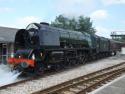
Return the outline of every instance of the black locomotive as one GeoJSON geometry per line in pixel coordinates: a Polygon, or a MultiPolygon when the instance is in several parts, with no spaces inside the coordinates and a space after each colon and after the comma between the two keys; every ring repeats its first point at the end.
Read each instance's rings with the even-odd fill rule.
{"type": "Polygon", "coordinates": [[[78,64],[83,64],[87,61],[94,60],[105,57],[110,56],[113,54],[115,55],[117,51],[120,51],[121,49],[122,44],[121,42],[117,42],[106,38],[97,36],[98,35],[93,35],[76,31],[66,30],[49,26],[50,25],[41,23],[42,24],[35,23],[31,23],[33,24],[29,24],[26,29],[20,29],[17,33],[15,37],[15,50],[16,52],[14,57],[13,58],[9,58],[8,61],[9,64],[13,65],[13,69],[14,69],[25,72],[30,72],[40,74],[42,74],[44,70],[51,69],[59,69],[64,67],[73,65],[78,64]]]}

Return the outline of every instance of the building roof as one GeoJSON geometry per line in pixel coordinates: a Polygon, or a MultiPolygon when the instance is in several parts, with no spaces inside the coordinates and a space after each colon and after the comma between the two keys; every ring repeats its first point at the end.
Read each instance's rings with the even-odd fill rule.
{"type": "Polygon", "coordinates": [[[3,27],[0,26],[0,43],[10,43],[8,42],[14,43],[16,33],[18,29],[15,28],[3,27]]]}

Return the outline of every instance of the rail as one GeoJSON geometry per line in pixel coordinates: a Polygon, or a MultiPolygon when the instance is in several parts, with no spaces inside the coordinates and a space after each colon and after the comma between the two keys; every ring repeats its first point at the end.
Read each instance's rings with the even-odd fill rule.
{"type": "Polygon", "coordinates": [[[86,94],[86,93],[91,91],[95,89],[101,85],[117,77],[124,72],[125,72],[125,62],[124,62],[122,63],[121,63],[117,65],[111,66],[113,67],[108,67],[108,68],[97,71],[83,76],[73,79],[69,81],[64,82],[60,84],[53,86],[43,90],[37,91],[31,94],[86,94]]]}

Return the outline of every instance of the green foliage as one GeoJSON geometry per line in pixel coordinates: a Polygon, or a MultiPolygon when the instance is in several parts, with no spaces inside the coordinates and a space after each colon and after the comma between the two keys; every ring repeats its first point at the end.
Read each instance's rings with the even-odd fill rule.
{"type": "Polygon", "coordinates": [[[92,22],[90,18],[88,17],[80,16],[77,18],[71,18],[65,17],[62,15],[58,15],[60,16],[57,16],[54,22],[51,22],[51,25],[55,27],[66,29],[78,31],[83,32],[85,32],[93,34],[97,31],[92,27],[92,22]]]}

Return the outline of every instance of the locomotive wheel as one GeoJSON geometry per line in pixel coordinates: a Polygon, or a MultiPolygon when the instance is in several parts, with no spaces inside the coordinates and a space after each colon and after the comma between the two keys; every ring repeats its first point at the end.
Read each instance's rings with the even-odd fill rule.
{"type": "Polygon", "coordinates": [[[80,64],[85,64],[86,62],[86,54],[82,54],[84,55],[80,56],[79,60],[80,64]]]}
{"type": "Polygon", "coordinates": [[[70,68],[73,64],[71,59],[69,59],[68,65],[70,68]]]}
{"type": "Polygon", "coordinates": [[[96,60],[96,56],[94,54],[92,57],[93,61],[96,60]]]}
{"type": "Polygon", "coordinates": [[[35,69],[35,74],[39,76],[42,76],[44,72],[44,69],[43,71],[40,67],[40,69],[35,69]]]}
{"type": "Polygon", "coordinates": [[[71,62],[73,66],[77,65],[77,61],[78,60],[74,59],[72,60],[71,61],[71,62]]]}
{"type": "Polygon", "coordinates": [[[61,65],[59,64],[55,64],[54,66],[54,70],[57,71],[59,71],[61,69],[61,65]]]}
{"type": "Polygon", "coordinates": [[[35,69],[35,73],[38,75],[43,75],[44,71],[44,67],[42,63],[41,62],[37,62],[36,68],[35,69]]]}
{"type": "Polygon", "coordinates": [[[70,58],[67,58],[66,61],[67,62],[66,67],[71,67],[72,66],[72,62],[70,58]]]}
{"type": "Polygon", "coordinates": [[[86,56],[83,56],[82,59],[82,64],[85,64],[86,62],[86,56]]]}

